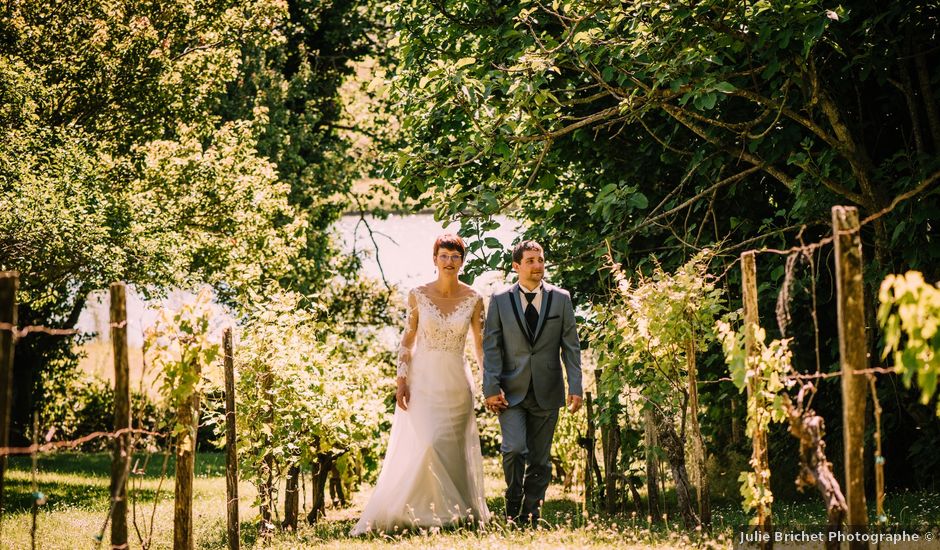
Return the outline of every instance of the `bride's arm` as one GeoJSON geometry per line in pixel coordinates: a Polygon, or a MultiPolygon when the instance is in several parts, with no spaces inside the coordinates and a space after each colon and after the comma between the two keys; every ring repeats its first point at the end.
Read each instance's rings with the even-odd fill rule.
{"type": "Polygon", "coordinates": [[[407,410],[410,393],[407,381],[409,374],[412,356],[412,349],[416,340],[418,321],[418,310],[416,298],[413,291],[408,294],[408,311],[405,328],[399,348],[397,372],[397,384],[396,399],[398,404],[403,410],[407,410]]]}
{"type": "Polygon", "coordinates": [[[484,310],[482,296],[476,303],[471,319],[471,330],[474,342],[474,356],[482,373],[483,365],[483,320],[484,310]]]}

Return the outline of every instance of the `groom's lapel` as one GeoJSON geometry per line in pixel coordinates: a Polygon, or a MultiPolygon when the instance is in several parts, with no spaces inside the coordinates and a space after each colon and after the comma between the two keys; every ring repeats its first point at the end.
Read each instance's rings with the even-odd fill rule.
{"type": "Polygon", "coordinates": [[[532,341],[533,345],[538,339],[540,337],[545,325],[547,318],[549,314],[553,296],[552,286],[546,283],[543,283],[542,307],[540,309],[540,313],[535,335],[532,341]]]}
{"type": "Polygon", "coordinates": [[[510,288],[509,297],[514,315],[521,332],[526,338],[531,346],[534,342],[533,336],[529,332],[520,312],[521,302],[520,289],[518,283],[516,283],[510,288]]]}

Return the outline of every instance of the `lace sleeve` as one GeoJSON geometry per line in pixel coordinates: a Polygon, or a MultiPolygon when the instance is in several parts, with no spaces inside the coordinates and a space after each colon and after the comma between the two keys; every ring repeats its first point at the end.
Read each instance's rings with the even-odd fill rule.
{"type": "Polygon", "coordinates": [[[411,352],[414,344],[417,331],[418,317],[417,301],[414,288],[409,292],[408,299],[408,305],[405,328],[399,348],[398,352],[397,369],[397,377],[403,379],[407,379],[409,374],[411,361],[411,352]]]}

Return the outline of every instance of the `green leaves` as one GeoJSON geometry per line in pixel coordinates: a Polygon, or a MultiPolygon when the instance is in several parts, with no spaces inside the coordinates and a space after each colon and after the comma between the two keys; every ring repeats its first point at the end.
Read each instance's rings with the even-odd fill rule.
{"type": "Polygon", "coordinates": [[[716,317],[723,308],[722,299],[723,293],[707,273],[708,253],[701,253],[672,273],[667,273],[658,264],[650,277],[638,276],[633,280],[627,278],[617,265],[612,269],[617,283],[615,301],[598,307],[604,310],[603,318],[607,319],[606,324],[599,326],[596,337],[602,340],[618,363],[633,366],[618,382],[623,388],[632,387],[637,388],[650,398],[658,402],[678,403],[681,399],[675,393],[675,388],[682,386],[690,365],[695,363],[697,350],[705,350],[715,337],[712,329],[716,317]]]}
{"type": "MultiPolygon", "coordinates": [[[[928,404],[937,391],[940,374],[940,290],[940,284],[932,285],[925,282],[922,273],[911,271],[903,275],[888,275],[882,283],[879,292],[878,320],[884,332],[884,347],[881,358],[892,356],[906,386],[910,387],[915,379],[921,391],[920,402],[928,404]]],[[[936,411],[940,417],[940,403],[936,411]]]]}
{"type": "Polygon", "coordinates": [[[264,457],[272,455],[281,475],[292,465],[308,466],[317,462],[320,453],[349,456],[344,467],[351,468],[379,454],[383,441],[383,426],[387,426],[386,397],[393,394],[391,386],[391,352],[375,338],[360,332],[347,335],[335,324],[318,320],[313,312],[320,304],[304,307],[304,298],[294,293],[272,292],[268,297],[252,303],[251,313],[244,321],[236,351],[237,401],[240,456],[244,473],[260,485],[269,473],[264,457]]]}
{"type": "MultiPolygon", "coordinates": [[[[192,301],[185,303],[177,310],[164,308],[159,312],[155,324],[146,331],[143,351],[147,365],[156,369],[161,375],[160,392],[170,410],[175,412],[195,394],[202,393],[203,381],[202,374],[215,362],[220,350],[220,343],[209,333],[209,323],[213,315],[212,292],[205,286],[192,301]]],[[[192,445],[195,435],[194,426],[181,418],[171,428],[175,434],[185,436],[184,445],[192,445]]]]}
{"type": "MultiPolygon", "coordinates": [[[[747,394],[747,421],[746,434],[754,441],[762,438],[765,442],[770,423],[786,421],[788,410],[786,391],[796,383],[792,375],[792,354],[789,348],[790,339],[774,340],[766,344],[766,332],[759,326],[744,327],[741,331],[733,330],[731,322],[740,315],[736,312],[716,322],[716,332],[721,343],[732,380],[739,392],[747,394]],[[750,330],[753,342],[754,355],[748,356],[745,347],[745,330],[750,330]]],[[[742,472],[739,479],[744,508],[748,511],[760,509],[769,510],[773,500],[769,482],[770,471],[759,466],[760,462],[752,460],[753,472],[742,472]]],[[[753,516],[750,523],[756,524],[758,517],[753,516]]]]}

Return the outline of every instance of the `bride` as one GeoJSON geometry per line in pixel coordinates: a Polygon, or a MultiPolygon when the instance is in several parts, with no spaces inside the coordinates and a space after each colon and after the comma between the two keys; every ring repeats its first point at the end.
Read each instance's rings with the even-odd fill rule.
{"type": "Polygon", "coordinates": [[[483,492],[482,455],[473,404],[473,378],[463,355],[468,331],[472,331],[476,361],[482,366],[483,300],[478,293],[458,280],[458,273],[464,259],[465,245],[458,235],[444,234],[435,241],[433,252],[438,275],[436,280],[410,291],[408,298],[408,317],[399,352],[396,405],[388,448],[374,491],[351,535],[359,535],[371,531],[394,531],[408,528],[441,526],[468,521],[486,522],[490,519],[483,492]]]}

